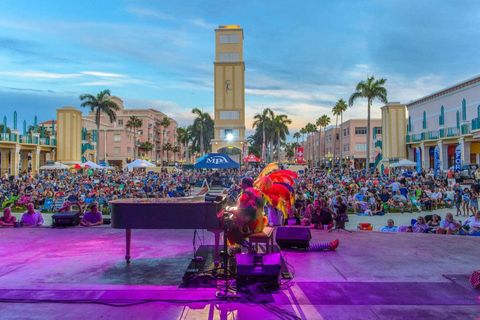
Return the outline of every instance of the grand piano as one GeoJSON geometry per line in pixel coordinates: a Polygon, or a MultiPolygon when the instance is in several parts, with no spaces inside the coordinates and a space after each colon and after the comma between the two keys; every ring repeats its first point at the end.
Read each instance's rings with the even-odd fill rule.
{"type": "Polygon", "coordinates": [[[125,258],[127,263],[130,263],[130,248],[132,229],[206,229],[214,233],[215,237],[215,248],[214,259],[215,265],[218,265],[219,259],[219,247],[220,233],[224,231],[221,222],[217,215],[223,208],[225,202],[224,196],[211,196],[208,195],[200,197],[164,198],[150,198],[146,199],[142,198],[124,199],[110,201],[111,207],[111,227],[119,229],[126,229],[126,253],[125,258]]]}

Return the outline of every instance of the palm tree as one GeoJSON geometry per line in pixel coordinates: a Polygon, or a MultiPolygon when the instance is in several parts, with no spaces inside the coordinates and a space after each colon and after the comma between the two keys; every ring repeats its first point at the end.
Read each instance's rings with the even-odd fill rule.
{"type": "MultiPolygon", "coordinates": [[[[159,124],[163,127],[162,134],[162,142],[163,144],[167,143],[166,140],[166,135],[167,129],[170,125],[171,124],[171,120],[167,117],[164,117],[159,124]]],[[[168,163],[168,151],[167,149],[167,154],[166,158],[168,163]]],[[[162,160],[163,159],[163,155],[162,155],[161,159],[162,160]]]]}
{"type": "Polygon", "coordinates": [[[179,150],[181,150],[179,145],[174,145],[172,148],[172,150],[174,158],[174,160],[173,158],[174,162],[176,162],[176,158],[175,155],[181,151],[179,150]]]}
{"type": "Polygon", "coordinates": [[[184,156],[187,161],[189,158],[189,150],[188,145],[192,138],[192,126],[187,126],[189,127],[183,128],[181,127],[177,128],[177,134],[178,142],[182,144],[184,148],[185,152],[184,156]]]}
{"type": "Polygon", "coordinates": [[[306,133],[306,128],[304,127],[299,130],[301,131],[299,131],[302,136],[302,145],[304,142],[304,137],[307,132],[306,133]]]}
{"type": "Polygon", "coordinates": [[[297,132],[293,134],[293,138],[296,139],[296,143],[298,144],[299,137],[300,139],[301,137],[301,133],[299,132],[297,132]]]}
{"type": "MultiPolygon", "coordinates": [[[[348,105],[344,99],[339,99],[336,104],[335,107],[340,114],[341,122],[341,127],[343,123],[343,113],[348,109],[348,105]]],[[[341,148],[340,146],[341,157],[343,160],[343,132],[340,132],[340,140],[341,148]]]]}
{"type": "Polygon", "coordinates": [[[288,116],[284,114],[276,115],[275,116],[272,111],[272,115],[274,115],[274,117],[271,123],[275,141],[276,145],[277,161],[280,161],[280,144],[281,142],[286,140],[286,138],[289,133],[288,125],[292,124],[292,120],[288,119],[288,116]]]}
{"type": "Polygon", "coordinates": [[[90,107],[91,112],[95,112],[95,121],[97,128],[97,135],[96,158],[97,163],[99,160],[98,135],[100,127],[100,122],[102,113],[107,115],[111,123],[116,122],[116,113],[120,108],[111,98],[110,90],[107,89],[100,92],[95,96],[90,94],[84,94],[80,95],[79,99],[84,102],[80,103],[82,107],[90,107]]]}
{"type": "Polygon", "coordinates": [[[139,145],[139,149],[145,150],[144,151],[148,154],[152,149],[153,151],[154,146],[151,142],[147,141],[145,142],[144,142],[139,145]]]}
{"type": "Polygon", "coordinates": [[[274,118],[274,112],[269,108],[267,108],[262,111],[262,113],[256,114],[254,117],[254,121],[252,127],[253,128],[261,129],[262,131],[262,160],[265,161],[266,157],[266,145],[268,144],[266,134],[266,130],[268,130],[274,118]]]}
{"type": "Polygon", "coordinates": [[[162,149],[164,150],[162,151],[166,151],[166,156],[167,154],[166,160],[167,164],[169,160],[168,156],[168,152],[171,151],[172,151],[173,147],[170,142],[168,142],[164,144],[162,149]]]}
{"type": "Polygon", "coordinates": [[[371,172],[370,171],[370,131],[371,127],[370,120],[370,111],[372,102],[376,99],[380,100],[383,103],[387,104],[387,91],[384,85],[387,80],[383,78],[375,81],[374,75],[370,77],[368,77],[366,81],[360,81],[357,85],[354,93],[350,96],[349,101],[349,106],[353,106],[355,101],[360,98],[366,98],[367,100],[368,111],[367,118],[367,135],[366,158],[366,163],[367,173],[371,172]]]}
{"type": "Polygon", "coordinates": [[[203,111],[198,108],[191,109],[193,114],[196,115],[196,119],[194,121],[194,125],[196,125],[200,130],[199,138],[200,150],[201,155],[203,156],[205,152],[204,137],[204,133],[205,119],[208,114],[203,112],[203,111]]]}
{"type": "MultiPolygon", "coordinates": [[[[305,127],[305,133],[310,136],[310,134],[316,132],[317,130],[316,126],[315,125],[311,123],[307,123],[305,127]]],[[[310,144],[311,146],[307,149],[309,149],[311,155],[312,163],[314,162],[313,144],[312,140],[314,140],[315,139],[311,139],[310,144]]],[[[307,144],[308,142],[308,137],[307,139],[307,144]]]]}
{"type": "Polygon", "coordinates": [[[133,130],[134,136],[134,158],[138,157],[137,156],[136,148],[137,146],[136,130],[139,128],[141,128],[143,125],[143,120],[136,116],[130,116],[128,122],[126,123],[126,127],[133,130]]]}
{"type": "MultiPolygon", "coordinates": [[[[337,137],[337,134],[342,135],[338,133],[338,117],[343,115],[343,111],[344,113],[346,111],[348,107],[346,103],[343,99],[339,99],[336,103],[334,107],[332,108],[332,112],[336,117],[335,134],[334,139],[334,143],[333,150],[334,148],[333,154],[334,164],[336,160],[336,157],[337,137]]],[[[343,122],[343,118],[342,120],[341,124],[343,122]]]]}
{"type": "MultiPolygon", "coordinates": [[[[325,154],[326,138],[326,128],[330,123],[331,120],[329,116],[327,115],[323,115],[317,119],[316,124],[320,129],[320,136],[321,138],[321,130],[322,126],[324,129],[324,147],[323,158],[325,158],[325,154]]],[[[319,146],[319,156],[321,151],[320,145],[319,146]]],[[[319,144],[320,144],[320,139],[319,140],[319,144]]]]}

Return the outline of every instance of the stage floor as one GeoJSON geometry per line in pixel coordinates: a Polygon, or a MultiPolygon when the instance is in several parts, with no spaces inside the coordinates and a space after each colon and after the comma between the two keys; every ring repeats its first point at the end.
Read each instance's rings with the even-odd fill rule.
{"type": "MultiPolygon", "coordinates": [[[[330,233],[314,230],[312,242],[340,239],[340,246],[336,252],[285,252],[284,255],[295,276],[291,282],[283,285],[283,289],[271,294],[256,295],[254,299],[224,302],[215,299],[216,288],[180,288],[182,277],[192,257],[192,230],[132,230],[132,262],[128,267],[125,263],[125,231],[102,226],[97,228],[77,228],[0,229],[0,301],[12,301],[0,303],[0,319],[263,319],[283,319],[291,315],[303,319],[476,319],[480,316],[479,295],[468,283],[468,277],[473,270],[480,269],[480,237],[467,237],[413,234],[386,234],[374,232],[330,233]],[[128,304],[120,307],[97,302],[128,304]]],[[[213,236],[208,232],[201,231],[198,244],[213,244],[213,236]]]]}

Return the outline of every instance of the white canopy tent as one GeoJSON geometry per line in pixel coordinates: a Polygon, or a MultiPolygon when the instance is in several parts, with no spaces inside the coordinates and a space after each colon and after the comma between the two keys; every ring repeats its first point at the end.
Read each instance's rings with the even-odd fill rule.
{"type": "Polygon", "coordinates": [[[98,169],[103,169],[103,167],[91,161],[87,161],[87,162],[80,164],[83,165],[81,166],[85,168],[98,169]]]}
{"type": "Polygon", "coordinates": [[[55,163],[42,166],[38,169],[43,170],[68,170],[69,168],[70,167],[66,165],[59,162],[55,162],[55,163]]]}
{"type": "Polygon", "coordinates": [[[405,159],[401,159],[397,162],[392,163],[391,162],[390,167],[394,168],[399,167],[415,167],[416,165],[416,163],[412,161],[405,159]]]}
{"type": "Polygon", "coordinates": [[[155,165],[145,160],[139,159],[137,159],[133,161],[125,166],[125,167],[127,170],[131,170],[136,168],[140,168],[155,167],[155,165]]]}

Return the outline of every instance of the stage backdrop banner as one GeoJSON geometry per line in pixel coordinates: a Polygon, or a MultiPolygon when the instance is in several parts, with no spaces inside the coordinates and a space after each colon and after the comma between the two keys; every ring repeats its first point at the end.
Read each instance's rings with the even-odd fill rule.
{"type": "Polygon", "coordinates": [[[434,150],[434,174],[436,178],[440,173],[440,151],[438,146],[436,146],[434,150]]]}
{"type": "Polygon", "coordinates": [[[300,164],[303,164],[305,162],[304,159],[304,147],[302,146],[298,146],[296,150],[296,162],[300,164]]]}
{"type": "Polygon", "coordinates": [[[421,160],[421,150],[418,146],[416,149],[415,147],[416,159],[416,169],[418,173],[421,173],[422,169],[421,160]]]}
{"type": "Polygon", "coordinates": [[[198,159],[194,166],[195,169],[205,168],[210,169],[220,169],[235,168],[239,168],[239,164],[230,158],[227,154],[215,153],[210,153],[198,159]]]}
{"type": "Polygon", "coordinates": [[[454,167],[455,171],[460,171],[461,169],[462,164],[461,157],[462,149],[460,144],[456,146],[455,153],[455,163],[454,167]]]}

